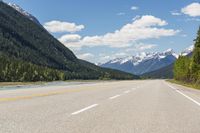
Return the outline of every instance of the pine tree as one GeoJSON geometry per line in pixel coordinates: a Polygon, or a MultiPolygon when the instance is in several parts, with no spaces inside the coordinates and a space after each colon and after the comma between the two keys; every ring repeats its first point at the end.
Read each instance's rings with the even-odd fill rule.
{"type": "Polygon", "coordinates": [[[199,76],[200,70],[200,26],[197,34],[197,38],[195,40],[195,48],[194,48],[192,60],[190,68],[191,70],[192,79],[195,81],[197,81],[200,75],[199,76]]]}
{"type": "Polygon", "coordinates": [[[180,56],[175,63],[174,68],[174,77],[176,80],[187,81],[189,80],[190,74],[189,66],[190,64],[190,58],[185,56],[180,56]]]}

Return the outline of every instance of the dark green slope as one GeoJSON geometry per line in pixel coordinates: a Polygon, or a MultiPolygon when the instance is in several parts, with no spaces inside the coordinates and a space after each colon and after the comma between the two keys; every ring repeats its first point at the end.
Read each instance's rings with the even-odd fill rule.
{"type": "Polygon", "coordinates": [[[35,64],[61,69],[65,69],[76,61],[76,57],[75,56],[69,49],[62,45],[47,32],[47,31],[40,27],[35,23],[25,17],[12,8],[7,5],[0,2],[0,39],[0,47],[1,53],[8,55],[9,57],[13,57],[34,63],[35,64]]]}
{"type": "MultiPolygon", "coordinates": [[[[12,71],[20,69],[22,75],[28,71],[30,72],[30,76],[34,72],[32,69],[36,68],[35,64],[36,65],[42,70],[46,68],[50,71],[57,73],[57,69],[60,73],[58,75],[62,75],[63,72],[68,78],[63,79],[97,79],[102,78],[125,79],[129,79],[138,78],[138,77],[130,74],[118,71],[108,69],[104,69],[96,66],[93,64],[77,59],[73,52],[67,48],[51,35],[43,28],[39,25],[30,20],[6,4],[0,1],[0,53],[1,59],[8,59],[5,61],[9,64],[6,65],[1,61],[0,67],[2,67],[0,71],[5,72],[3,73],[10,72],[8,68],[12,68],[12,71]],[[24,73],[20,68],[27,66],[27,64],[35,66],[30,70],[24,69],[24,73]],[[15,61],[15,64],[11,63],[15,61]],[[14,67],[12,66],[17,65],[14,67]]],[[[45,80],[46,74],[47,76],[48,70],[41,75],[42,78],[34,79],[37,80],[41,80],[41,79],[45,80]]],[[[58,78],[59,81],[62,78],[58,78]]],[[[38,75],[38,72],[35,73],[38,75]]],[[[3,81],[3,79],[0,80],[3,81]]]]}
{"type": "Polygon", "coordinates": [[[146,78],[157,79],[172,79],[174,75],[173,72],[174,63],[172,64],[171,64],[167,66],[157,70],[143,74],[144,75],[141,75],[142,78],[146,78]]]}

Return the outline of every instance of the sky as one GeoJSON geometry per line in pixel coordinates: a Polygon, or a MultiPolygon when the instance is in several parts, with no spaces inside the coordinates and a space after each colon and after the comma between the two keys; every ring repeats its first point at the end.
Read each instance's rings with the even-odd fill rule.
{"type": "Polygon", "coordinates": [[[25,10],[35,16],[46,29],[56,38],[67,47],[71,49],[79,58],[95,63],[105,62],[112,59],[135,55],[142,52],[161,52],[171,48],[177,53],[179,53],[186,48],[194,44],[194,40],[199,26],[200,26],[200,0],[119,0],[47,0],[4,0],[5,2],[9,2],[17,4],[25,10]]]}

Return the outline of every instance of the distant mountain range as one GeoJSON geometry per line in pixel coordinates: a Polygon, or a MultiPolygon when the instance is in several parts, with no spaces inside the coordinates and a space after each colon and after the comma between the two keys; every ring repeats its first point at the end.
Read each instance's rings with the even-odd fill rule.
{"type": "MultiPolygon", "coordinates": [[[[180,54],[176,54],[172,49],[169,49],[163,52],[159,52],[147,53],[144,52],[140,54],[123,58],[119,58],[112,60],[109,61],[99,65],[106,68],[111,68],[124,71],[127,72],[138,75],[144,75],[147,77],[150,73],[150,77],[152,77],[156,72],[158,70],[161,72],[163,72],[163,75],[159,76],[160,79],[161,78],[165,78],[172,77],[172,74],[170,73],[164,73],[171,70],[169,69],[172,69],[173,64],[177,59],[179,55],[180,54]]],[[[180,53],[184,56],[192,54],[193,46],[191,46],[180,53]]],[[[154,76],[157,77],[158,77],[158,76],[154,76]]]]}
{"type": "MultiPolygon", "coordinates": [[[[169,65],[161,68],[157,70],[151,72],[145,73],[141,75],[139,75],[143,78],[148,78],[157,79],[162,78],[167,79],[165,78],[170,79],[174,77],[173,68],[174,70],[174,63],[173,63],[169,65]]],[[[193,53],[194,45],[192,45],[180,53],[180,55],[185,56],[191,57],[193,53]]]]}
{"type": "Polygon", "coordinates": [[[71,50],[66,47],[62,44],[56,39],[40,25],[39,21],[32,15],[25,11],[17,5],[13,4],[7,4],[1,1],[0,2],[0,60],[0,81],[30,81],[47,80],[46,77],[49,80],[64,79],[62,80],[71,79],[130,79],[139,78],[137,76],[117,70],[102,68],[86,61],[78,59],[71,50]],[[30,65],[30,68],[25,67],[30,65]]]}

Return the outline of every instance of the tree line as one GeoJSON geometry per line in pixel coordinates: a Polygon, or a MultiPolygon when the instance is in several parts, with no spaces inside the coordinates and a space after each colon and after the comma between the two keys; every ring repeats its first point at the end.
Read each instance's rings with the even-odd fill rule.
{"type": "Polygon", "coordinates": [[[200,27],[197,34],[197,38],[193,41],[195,41],[195,44],[192,56],[191,57],[187,56],[180,56],[176,62],[175,61],[174,70],[174,78],[177,80],[185,82],[192,83],[198,85],[200,85],[200,27]]]}
{"type": "Polygon", "coordinates": [[[40,81],[49,81],[66,80],[70,80],[81,79],[85,80],[92,79],[100,79],[102,80],[107,79],[105,80],[112,79],[133,79],[133,75],[123,74],[125,73],[115,72],[116,71],[110,69],[106,70],[102,69],[101,71],[100,69],[91,71],[89,68],[87,72],[84,68],[84,70],[80,70],[79,72],[72,72],[64,70],[59,70],[43,66],[36,65],[32,63],[17,59],[8,57],[4,55],[0,54],[0,82],[28,82],[33,81],[31,82],[40,81]]]}

